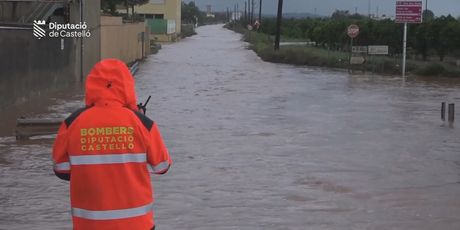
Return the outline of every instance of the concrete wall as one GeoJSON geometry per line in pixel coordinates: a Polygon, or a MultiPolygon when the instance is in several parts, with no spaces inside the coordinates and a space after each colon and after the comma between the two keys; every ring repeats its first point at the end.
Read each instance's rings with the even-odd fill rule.
{"type": "Polygon", "coordinates": [[[12,2],[2,1],[0,0],[0,21],[5,22],[15,22],[19,21],[23,17],[28,16],[28,15],[31,11],[31,7],[36,6],[37,2],[12,2]]]}
{"type": "MultiPolygon", "coordinates": [[[[15,124],[17,116],[32,116],[47,108],[48,103],[42,103],[57,95],[70,95],[79,90],[87,74],[96,62],[100,60],[100,0],[85,1],[83,21],[87,23],[88,27],[91,31],[91,37],[83,39],[77,38],[51,38],[47,36],[39,39],[33,36],[31,24],[15,28],[0,26],[0,108],[5,110],[0,115],[0,129],[11,129],[11,124],[15,124]],[[83,62],[80,62],[81,55],[81,41],[83,41],[83,62]]],[[[80,23],[80,0],[71,1],[70,10],[70,23],[80,23]]],[[[5,22],[16,18],[7,13],[8,9],[7,4],[1,4],[4,11],[1,15],[5,22]]],[[[28,10],[21,8],[18,12],[28,10]]]]}
{"type": "Polygon", "coordinates": [[[49,92],[68,88],[76,84],[75,70],[75,50],[76,40],[71,38],[63,40],[65,49],[61,49],[61,39],[45,37],[39,40],[33,36],[31,28],[28,29],[0,29],[0,107],[4,108],[12,105],[16,105],[41,96],[45,96],[49,92]]]}
{"type": "Polygon", "coordinates": [[[176,40],[176,35],[160,34],[150,34],[150,40],[154,41],[156,43],[161,44],[168,43],[176,40]]]}
{"type": "Polygon", "coordinates": [[[146,31],[146,27],[144,23],[123,23],[121,17],[101,16],[101,59],[110,58],[116,58],[128,63],[132,62],[138,59],[142,59],[146,54],[149,49],[149,39],[145,39],[146,31]],[[142,39],[142,32],[144,32],[144,39],[142,39]]]}

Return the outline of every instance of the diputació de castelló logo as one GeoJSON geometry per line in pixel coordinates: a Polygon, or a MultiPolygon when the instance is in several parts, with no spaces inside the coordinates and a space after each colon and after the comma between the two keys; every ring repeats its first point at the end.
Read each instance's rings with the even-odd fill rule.
{"type": "Polygon", "coordinates": [[[39,39],[40,39],[46,36],[46,32],[41,26],[47,25],[45,24],[47,23],[43,20],[34,20],[33,25],[33,35],[39,39]]]}
{"type": "Polygon", "coordinates": [[[87,26],[86,22],[74,23],[62,23],[52,22],[48,23],[47,31],[42,27],[46,27],[46,21],[42,20],[34,20],[33,25],[33,34],[36,38],[40,39],[47,36],[53,38],[81,38],[90,37],[91,33],[87,26]]]}

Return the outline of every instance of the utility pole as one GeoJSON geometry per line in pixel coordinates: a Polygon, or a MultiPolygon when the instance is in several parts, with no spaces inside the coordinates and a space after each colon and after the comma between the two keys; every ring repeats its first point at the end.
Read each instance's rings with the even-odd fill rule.
{"type": "Polygon", "coordinates": [[[252,0],[252,4],[251,17],[251,25],[253,25],[254,19],[254,6],[255,8],[254,0],[252,0]]]}
{"type": "Polygon", "coordinates": [[[407,22],[405,22],[404,25],[403,45],[403,57],[402,72],[403,80],[405,83],[406,71],[406,58],[407,40],[407,22]]]}
{"type": "Polygon", "coordinates": [[[246,25],[249,24],[250,18],[250,9],[251,11],[250,5],[250,1],[252,0],[247,0],[247,12],[246,25]]]}
{"type": "Polygon", "coordinates": [[[425,11],[422,15],[422,20],[425,21],[427,17],[428,13],[428,0],[426,0],[425,3],[425,11]]]}
{"type": "Polygon", "coordinates": [[[247,26],[249,24],[250,26],[251,22],[251,19],[252,21],[251,16],[251,0],[248,0],[247,5],[248,3],[248,10],[247,15],[248,13],[247,18],[247,24],[246,22],[247,26]]]}
{"type": "Polygon", "coordinates": [[[231,21],[229,19],[229,9],[228,6],[226,10],[228,11],[226,11],[227,13],[227,22],[231,21]]]}
{"type": "Polygon", "coordinates": [[[259,25],[261,25],[262,21],[261,22],[262,12],[262,0],[260,0],[259,5],[259,20],[258,18],[259,22],[259,25]]]}
{"type": "Polygon", "coordinates": [[[280,46],[280,36],[281,30],[282,14],[283,0],[278,0],[278,5],[277,20],[275,44],[274,48],[276,51],[279,50],[280,46]]]}
{"type": "Polygon", "coordinates": [[[368,17],[371,18],[371,0],[368,0],[368,17]]]}
{"type": "Polygon", "coordinates": [[[239,5],[237,2],[237,9],[236,13],[237,11],[236,16],[238,19],[239,21],[241,19],[239,13],[239,5]]]}
{"type": "Polygon", "coordinates": [[[248,14],[247,16],[247,1],[245,1],[245,6],[244,17],[245,27],[247,24],[247,20],[248,22],[247,18],[248,14]]]}

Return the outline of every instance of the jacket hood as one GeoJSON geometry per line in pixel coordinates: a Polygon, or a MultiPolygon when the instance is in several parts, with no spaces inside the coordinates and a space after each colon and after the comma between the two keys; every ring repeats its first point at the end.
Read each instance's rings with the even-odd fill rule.
{"type": "Polygon", "coordinates": [[[86,89],[85,102],[86,106],[103,105],[119,105],[127,107],[134,110],[138,110],[135,89],[135,84],[134,79],[125,63],[116,59],[106,59],[99,62],[93,67],[86,80],[86,89]]]}

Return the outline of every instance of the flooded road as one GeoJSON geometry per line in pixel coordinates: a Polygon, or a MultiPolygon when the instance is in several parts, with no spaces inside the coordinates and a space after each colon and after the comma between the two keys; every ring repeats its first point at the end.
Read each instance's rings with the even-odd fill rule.
{"type": "MultiPolygon", "coordinates": [[[[234,230],[290,229],[377,230],[399,229],[430,230],[435,229],[460,230],[460,134],[459,125],[451,127],[440,120],[440,102],[445,101],[452,103],[460,101],[460,81],[448,80],[410,80],[402,86],[400,77],[351,76],[344,72],[315,68],[264,63],[240,41],[240,36],[219,26],[206,26],[198,29],[198,35],[170,45],[165,45],[161,51],[142,64],[136,78],[139,99],[144,100],[152,94],[148,113],[159,125],[174,161],[171,171],[166,175],[153,177],[156,193],[156,219],[159,229],[234,230]]],[[[0,144],[0,229],[71,229],[68,199],[68,184],[55,178],[51,170],[50,154],[51,141],[46,139],[17,143],[11,138],[4,138],[0,144]]],[[[79,103],[60,103],[52,109],[57,113],[64,114],[79,103]]]]}

